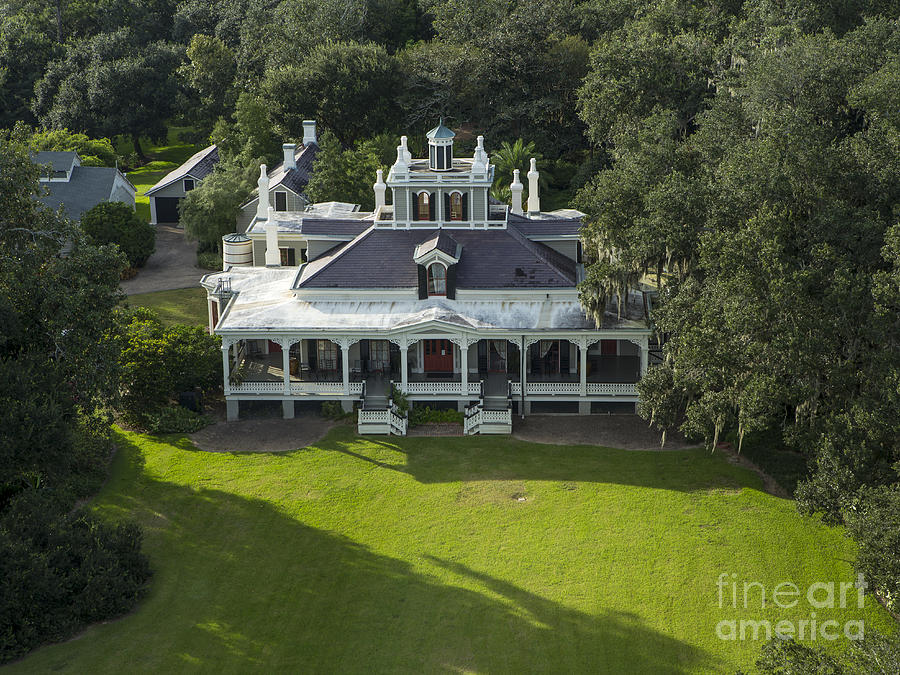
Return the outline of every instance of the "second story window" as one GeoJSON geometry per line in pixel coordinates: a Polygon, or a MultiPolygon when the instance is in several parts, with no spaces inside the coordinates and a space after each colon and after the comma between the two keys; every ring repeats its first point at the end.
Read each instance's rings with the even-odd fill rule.
{"type": "Polygon", "coordinates": [[[430,206],[429,193],[423,192],[417,196],[417,220],[422,220],[426,221],[431,220],[430,212],[431,210],[430,206]]]}
{"type": "Polygon", "coordinates": [[[184,192],[192,191],[195,187],[195,181],[189,178],[185,178],[183,182],[183,186],[184,192]]]}
{"type": "Polygon", "coordinates": [[[283,191],[277,191],[274,193],[275,199],[275,210],[279,212],[283,212],[287,211],[287,193],[283,191]]]}
{"type": "Polygon", "coordinates": [[[450,195],[450,208],[449,219],[453,221],[459,221],[463,220],[462,196],[459,192],[455,192],[450,195]]]}
{"type": "Polygon", "coordinates": [[[435,295],[442,296],[446,296],[446,269],[441,263],[432,263],[427,270],[427,290],[429,296],[435,295]]]}

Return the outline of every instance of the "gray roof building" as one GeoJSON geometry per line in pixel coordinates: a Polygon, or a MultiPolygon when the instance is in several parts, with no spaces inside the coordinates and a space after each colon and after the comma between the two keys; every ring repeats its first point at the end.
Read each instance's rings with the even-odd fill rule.
{"type": "Polygon", "coordinates": [[[33,162],[50,167],[41,177],[39,184],[49,192],[38,196],[40,201],[49,208],[55,210],[62,207],[67,217],[73,220],[80,220],[82,214],[103,201],[116,201],[124,203],[134,208],[136,189],[117,168],[81,166],[80,159],[75,151],[43,151],[34,154],[33,162]]]}

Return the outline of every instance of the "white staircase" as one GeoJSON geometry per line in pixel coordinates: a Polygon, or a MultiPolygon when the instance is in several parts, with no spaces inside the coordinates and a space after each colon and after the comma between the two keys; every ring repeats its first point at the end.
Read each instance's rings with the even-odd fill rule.
{"type": "Polygon", "coordinates": [[[363,382],[362,405],[358,412],[358,434],[363,435],[395,435],[406,436],[408,427],[408,419],[405,415],[401,415],[399,410],[392,400],[386,397],[382,391],[374,391],[367,395],[368,383],[363,382]]]}
{"type": "Polygon", "coordinates": [[[481,391],[481,396],[478,403],[466,408],[464,423],[464,435],[471,435],[479,434],[484,435],[495,435],[512,434],[512,387],[510,382],[508,384],[506,397],[500,396],[484,396],[484,384],[482,380],[481,391]]]}

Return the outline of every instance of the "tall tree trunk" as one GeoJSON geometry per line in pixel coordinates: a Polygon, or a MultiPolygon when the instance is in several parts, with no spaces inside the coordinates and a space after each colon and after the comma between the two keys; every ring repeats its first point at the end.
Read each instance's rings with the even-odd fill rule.
{"type": "Polygon", "coordinates": [[[144,153],[141,145],[138,134],[132,134],[132,140],[134,149],[139,158],[144,162],[147,158],[144,153]]]}

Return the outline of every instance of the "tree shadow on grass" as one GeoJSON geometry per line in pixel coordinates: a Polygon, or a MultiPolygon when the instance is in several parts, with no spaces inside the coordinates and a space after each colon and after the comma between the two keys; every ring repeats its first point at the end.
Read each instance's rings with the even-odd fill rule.
{"type": "Polygon", "coordinates": [[[667,452],[625,450],[582,445],[560,446],[532,443],[504,437],[416,438],[355,437],[345,430],[335,430],[305,451],[326,451],[406,474],[423,483],[498,480],[532,480],[570,482],[609,483],[687,492],[717,490],[736,491],[743,487],[762,488],[761,481],[752,472],[728,463],[723,456],[713,456],[701,449],[667,452]]]}
{"type": "Polygon", "coordinates": [[[77,641],[44,649],[23,662],[23,666],[81,672],[129,669],[177,672],[186,669],[244,671],[256,669],[278,672],[501,672],[520,671],[650,673],[674,673],[714,669],[722,664],[698,649],[649,628],[633,615],[609,611],[590,616],[506,582],[422,551],[410,551],[407,561],[383,555],[347,538],[303,524],[270,503],[218,490],[198,490],[154,479],[141,472],[139,448],[123,442],[128,466],[103,500],[102,510],[136,518],[145,525],[148,552],[156,572],[150,595],[132,616],[90,631],[77,641]]]}

